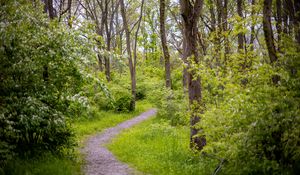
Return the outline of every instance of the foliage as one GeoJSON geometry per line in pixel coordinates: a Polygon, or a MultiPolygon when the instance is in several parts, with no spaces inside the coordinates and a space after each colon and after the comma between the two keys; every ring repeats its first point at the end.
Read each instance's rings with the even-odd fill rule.
{"type": "MultiPolygon", "coordinates": [[[[204,84],[205,90],[205,94],[210,98],[206,100],[206,111],[202,118],[201,123],[198,127],[204,129],[202,134],[206,136],[207,144],[203,151],[221,158],[225,158],[228,162],[223,171],[226,174],[293,174],[299,171],[300,152],[299,148],[300,138],[299,140],[300,131],[298,127],[300,123],[299,112],[299,88],[299,72],[294,73],[291,69],[291,66],[296,69],[299,65],[298,61],[287,61],[299,59],[299,54],[291,51],[289,57],[281,57],[281,64],[286,66],[280,67],[276,67],[272,66],[267,63],[260,63],[253,66],[253,69],[245,73],[233,75],[228,74],[224,78],[218,79],[209,79],[210,88],[204,84]],[[275,74],[281,78],[277,85],[272,80],[275,74]],[[223,88],[216,91],[211,91],[211,89],[218,88],[219,84],[223,84],[223,88]],[[246,83],[241,80],[247,80],[246,83]],[[215,98],[214,102],[210,100],[215,98]]],[[[212,76],[204,70],[202,74],[205,79],[212,76]]]]}
{"type": "Polygon", "coordinates": [[[55,152],[63,152],[65,147],[69,147],[74,144],[72,140],[73,134],[69,125],[68,119],[77,115],[81,115],[80,111],[88,107],[87,98],[82,95],[82,90],[86,77],[86,65],[89,64],[93,56],[89,40],[83,37],[79,30],[75,31],[55,21],[50,22],[42,12],[41,6],[37,5],[34,9],[32,4],[25,1],[7,1],[1,4],[0,53],[1,62],[0,69],[0,127],[0,145],[1,151],[0,156],[1,160],[12,158],[13,154],[24,155],[32,155],[44,150],[55,152]]]}
{"type": "Polygon", "coordinates": [[[169,120],[171,125],[187,125],[189,120],[188,119],[188,115],[187,111],[188,111],[187,107],[188,107],[186,98],[182,91],[182,90],[177,91],[169,89],[168,89],[164,87],[162,88],[151,91],[152,96],[149,97],[149,101],[156,105],[156,106],[159,110],[157,115],[160,119],[161,118],[169,120]]]}

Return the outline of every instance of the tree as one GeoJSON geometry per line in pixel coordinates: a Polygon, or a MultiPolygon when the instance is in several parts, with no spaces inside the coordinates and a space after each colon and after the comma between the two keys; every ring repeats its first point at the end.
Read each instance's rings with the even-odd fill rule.
{"type": "MultiPolygon", "coordinates": [[[[198,20],[199,20],[203,5],[203,0],[197,0],[193,3],[192,1],[188,0],[180,0],[181,14],[183,19],[184,29],[184,36],[186,40],[186,46],[184,49],[186,56],[191,59],[188,63],[188,67],[191,68],[191,61],[198,65],[199,61],[199,55],[197,46],[198,46],[197,38],[198,32],[198,20]]],[[[206,144],[206,140],[204,136],[199,136],[199,129],[195,126],[200,120],[199,112],[201,103],[202,96],[201,91],[201,78],[197,75],[195,70],[190,70],[188,73],[188,81],[189,103],[191,111],[190,124],[191,129],[190,138],[190,147],[195,148],[201,150],[206,144]]]]}
{"type": "Polygon", "coordinates": [[[128,23],[126,15],[124,0],[120,0],[121,14],[123,21],[123,27],[125,31],[126,41],[126,46],[129,68],[130,72],[131,84],[131,92],[132,96],[131,103],[131,109],[134,110],[135,108],[136,90],[136,71],[135,67],[136,63],[133,63],[132,57],[131,46],[130,32],[129,30],[128,23]]]}
{"type": "Polygon", "coordinates": [[[164,55],[165,65],[165,76],[166,86],[167,88],[171,88],[171,74],[170,61],[170,57],[167,45],[166,35],[165,28],[165,0],[160,0],[160,34],[162,46],[163,51],[164,55]]]}
{"type": "Polygon", "coordinates": [[[277,62],[278,58],[276,54],[276,49],[274,43],[274,39],[272,27],[271,22],[271,18],[272,10],[271,12],[272,6],[272,0],[264,0],[263,7],[263,27],[265,39],[270,60],[271,63],[277,62]]]}
{"type": "MultiPolygon", "coordinates": [[[[239,52],[244,52],[242,51],[244,48],[244,37],[245,37],[243,33],[241,32],[239,32],[238,35],[238,48],[239,52]]],[[[237,11],[238,15],[242,20],[243,16],[243,11],[242,4],[242,0],[237,0],[237,11]]]]}

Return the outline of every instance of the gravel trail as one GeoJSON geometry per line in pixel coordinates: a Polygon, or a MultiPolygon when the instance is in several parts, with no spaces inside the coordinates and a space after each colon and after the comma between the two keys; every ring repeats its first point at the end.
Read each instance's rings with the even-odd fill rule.
{"type": "Polygon", "coordinates": [[[151,109],[143,113],[136,117],[126,121],[114,127],[109,128],[98,134],[89,138],[86,143],[84,149],[83,147],[82,152],[85,156],[86,163],[84,167],[84,173],[87,175],[129,175],[134,173],[135,171],[127,165],[117,160],[113,154],[106,148],[105,149],[105,144],[109,143],[113,137],[114,138],[117,135],[123,130],[139,123],[147,119],[156,114],[156,109],[151,109]]]}

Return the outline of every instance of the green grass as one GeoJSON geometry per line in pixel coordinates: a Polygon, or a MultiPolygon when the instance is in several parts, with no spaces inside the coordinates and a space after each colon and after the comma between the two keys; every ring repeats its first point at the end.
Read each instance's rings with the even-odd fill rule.
{"type": "Polygon", "coordinates": [[[108,147],[121,161],[129,163],[133,167],[142,172],[149,173],[155,175],[193,175],[212,174],[217,163],[216,161],[198,155],[198,156],[191,152],[189,148],[189,127],[173,127],[166,123],[154,118],[124,132],[119,135],[108,147]]]}
{"type": "Polygon", "coordinates": [[[138,101],[136,104],[136,110],[132,112],[124,113],[117,113],[113,111],[101,111],[96,114],[98,115],[93,118],[89,119],[85,119],[77,121],[73,124],[73,129],[74,127],[75,134],[79,142],[80,142],[84,141],[86,137],[102,131],[103,129],[107,128],[112,127],[120,123],[136,116],[143,112],[144,112],[152,107],[147,101],[138,101]]]}
{"type": "MultiPolygon", "coordinates": [[[[78,152],[73,155],[73,159],[70,159],[61,157],[57,157],[50,154],[45,155],[38,158],[24,159],[19,159],[13,160],[9,162],[5,165],[3,169],[0,168],[0,175],[73,175],[82,174],[80,169],[82,162],[82,158],[78,152]]],[[[83,144],[85,139],[90,135],[100,132],[104,129],[117,125],[117,124],[134,117],[147,110],[151,108],[150,104],[144,101],[137,102],[136,110],[132,112],[126,113],[118,113],[111,111],[102,111],[98,112],[96,117],[88,119],[79,120],[73,123],[73,127],[77,141],[81,147],[83,144]]]]}
{"type": "Polygon", "coordinates": [[[2,170],[0,167],[0,175],[77,175],[81,174],[80,171],[80,164],[77,162],[69,159],[58,157],[56,157],[50,154],[49,154],[33,159],[22,159],[13,160],[7,163],[5,167],[2,170]]]}

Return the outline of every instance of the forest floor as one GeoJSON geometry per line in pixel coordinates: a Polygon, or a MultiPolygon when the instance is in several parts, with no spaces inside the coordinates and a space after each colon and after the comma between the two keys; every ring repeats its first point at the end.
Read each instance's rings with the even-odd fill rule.
{"type": "Polygon", "coordinates": [[[84,148],[83,147],[82,152],[85,156],[85,165],[83,170],[85,174],[90,175],[119,175],[134,174],[136,171],[131,168],[127,165],[119,161],[115,157],[105,146],[107,144],[117,135],[123,130],[131,127],[147,119],[156,114],[156,109],[151,109],[143,113],[136,117],[119,124],[117,126],[113,127],[107,129],[101,133],[90,137],[87,141],[84,148]]]}

